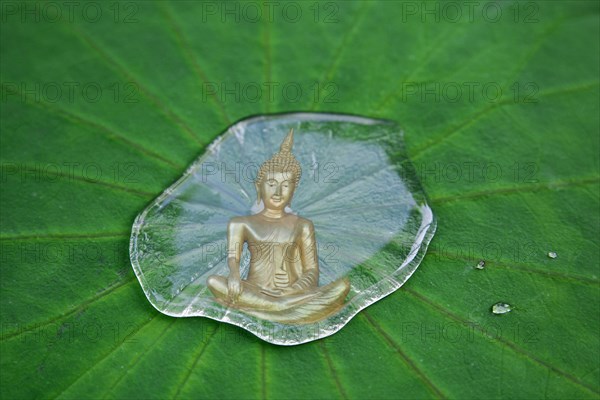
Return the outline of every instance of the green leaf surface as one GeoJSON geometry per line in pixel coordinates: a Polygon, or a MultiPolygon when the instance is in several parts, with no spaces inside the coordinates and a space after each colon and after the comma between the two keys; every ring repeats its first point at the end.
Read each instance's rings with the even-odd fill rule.
{"type": "Polygon", "coordinates": [[[63,3],[3,2],[1,11],[1,281],[0,395],[5,398],[600,398],[600,260],[599,6],[597,1],[483,2],[472,6],[459,2],[282,2],[270,10],[263,2],[149,2],[77,3],[71,15],[63,3]],[[360,313],[335,336],[300,346],[280,347],[268,344],[241,329],[204,318],[171,318],[157,312],[147,301],[128,261],[130,227],[137,213],[180,176],[209,143],[235,121],[257,114],[308,110],[347,113],[395,120],[404,128],[408,152],[420,176],[438,221],[438,231],[420,268],[401,289],[360,313]],[[514,309],[506,315],[491,314],[492,304],[507,301],[514,309]],[[485,270],[474,269],[479,260],[486,260],[485,270]]]}

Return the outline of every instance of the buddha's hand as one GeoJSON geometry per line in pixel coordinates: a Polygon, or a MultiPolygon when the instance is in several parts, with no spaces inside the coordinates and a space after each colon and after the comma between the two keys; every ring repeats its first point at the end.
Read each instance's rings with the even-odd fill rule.
{"type": "Polygon", "coordinates": [[[231,277],[231,275],[228,279],[228,295],[230,299],[233,303],[237,301],[242,290],[241,279],[238,277],[231,277]]]}

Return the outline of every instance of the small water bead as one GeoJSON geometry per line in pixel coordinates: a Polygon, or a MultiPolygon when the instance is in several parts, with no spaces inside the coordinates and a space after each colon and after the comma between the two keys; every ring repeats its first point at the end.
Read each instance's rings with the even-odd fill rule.
{"type": "Polygon", "coordinates": [[[513,310],[509,304],[500,302],[501,303],[497,303],[492,306],[492,312],[498,315],[507,313],[513,310]]]}
{"type": "Polygon", "coordinates": [[[552,251],[553,252],[549,252],[548,255],[548,257],[552,259],[556,259],[557,257],[557,253],[552,251]]]}

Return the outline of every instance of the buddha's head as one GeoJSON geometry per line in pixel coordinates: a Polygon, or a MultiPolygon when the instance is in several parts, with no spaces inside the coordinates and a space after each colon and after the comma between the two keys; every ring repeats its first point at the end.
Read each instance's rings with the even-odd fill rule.
{"type": "Polygon", "coordinates": [[[293,130],[292,128],[282,143],[278,152],[260,166],[255,183],[257,194],[257,204],[262,200],[266,209],[283,210],[286,206],[290,205],[295,189],[298,185],[301,175],[301,167],[299,163],[291,152],[293,141],[293,130]]]}

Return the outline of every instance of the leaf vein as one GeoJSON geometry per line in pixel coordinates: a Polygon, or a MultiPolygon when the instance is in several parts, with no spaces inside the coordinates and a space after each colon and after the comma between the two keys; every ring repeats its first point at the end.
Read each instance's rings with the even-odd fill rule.
{"type": "MultiPolygon", "coordinates": [[[[271,43],[270,39],[271,32],[271,24],[268,18],[264,18],[265,23],[263,24],[262,35],[262,39],[264,50],[264,55],[265,59],[264,66],[264,74],[266,81],[265,83],[269,84],[271,83],[272,67],[271,43]]],[[[270,109],[270,100],[269,96],[266,96],[265,111],[268,113],[270,109]]],[[[265,8],[267,7],[267,3],[264,3],[265,8]]]]}
{"type": "MultiPolygon", "coordinates": [[[[362,8],[358,11],[350,29],[347,30],[342,41],[336,50],[336,52],[329,66],[319,81],[317,99],[321,99],[321,95],[326,85],[321,84],[331,80],[336,72],[338,68],[341,57],[344,51],[348,46],[351,40],[354,36],[362,20],[367,13],[369,6],[369,2],[363,2],[362,8]]],[[[316,110],[318,102],[313,101],[310,110],[316,110]]]]}
{"type": "Polygon", "coordinates": [[[55,323],[55,322],[66,318],[84,309],[88,306],[119,289],[129,285],[137,280],[134,275],[133,278],[113,285],[94,296],[86,300],[70,310],[62,314],[45,321],[45,322],[33,324],[30,327],[2,335],[0,342],[2,342],[22,335],[36,329],[55,323]]]}
{"type": "MultiPolygon", "coordinates": [[[[162,9],[166,18],[170,25],[172,31],[174,32],[177,43],[177,47],[181,52],[188,63],[201,82],[205,83],[209,83],[210,81],[204,71],[201,67],[196,57],[191,53],[189,44],[174,17],[173,12],[169,10],[170,4],[161,2],[162,9]]],[[[214,102],[222,119],[227,125],[231,125],[231,121],[223,103],[215,93],[210,92],[210,97],[214,102]]]]}
{"type": "Polygon", "coordinates": [[[181,383],[178,385],[177,390],[173,397],[174,400],[179,396],[183,388],[188,381],[192,373],[211,340],[215,335],[220,325],[217,325],[206,340],[202,345],[196,356],[192,365],[188,370],[183,379],[181,383]]]}
{"type": "MultiPolygon", "coordinates": [[[[119,343],[103,356],[101,358],[94,362],[92,366],[86,370],[81,374],[61,391],[55,398],[58,398],[74,385],[84,376],[90,371],[94,369],[97,365],[101,363],[122,346],[126,342],[124,341],[119,343]]],[[[138,334],[142,329],[156,319],[161,314],[156,312],[155,316],[145,322],[135,329],[135,331],[131,332],[129,336],[134,336],[138,334]]]]}
{"type": "MultiPolygon", "coordinates": [[[[423,153],[440,144],[461,131],[465,128],[477,122],[487,114],[506,105],[518,106],[524,103],[516,103],[511,99],[504,99],[506,100],[499,101],[473,114],[468,118],[454,127],[451,128],[437,138],[432,140],[417,148],[412,153],[412,160],[419,158],[423,153]]],[[[559,94],[573,93],[590,89],[599,85],[600,82],[595,82],[562,88],[539,93],[539,97],[544,97],[553,96],[559,94]]]]}
{"type": "Polygon", "coordinates": [[[174,324],[174,323],[180,319],[175,318],[171,318],[170,323],[165,327],[154,341],[147,347],[129,364],[127,368],[109,388],[108,388],[103,397],[106,398],[114,389],[124,378],[133,367],[154,347],[166,333],[174,324]]]}
{"type": "Polygon", "coordinates": [[[325,345],[324,345],[323,341],[319,341],[318,343],[326,361],[329,369],[334,380],[336,386],[340,394],[343,399],[348,399],[348,396],[343,387],[340,380],[338,375],[333,365],[333,363],[327,350],[325,345]]]}
{"type": "MultiPolygon", "coordinates": [[[[46,102],[29,101],[24,104],[30,105],[34,105],[45,110],[46,111],[63,119],[76,124],[81,123],[107,133],[109,138],[113,138],[126,144],[146,156],[156,159],[169,166],[174,170],[178,170],[184,168],[169,160],[137,143],[132,141],[123,135],[100,123],[86,118],[63,108],[52,106],[46,102]]],[[[18,90],[12,90],[3,84],[2,83],[2,88],[9,93],[22,95],[18,90]]]]}
{"type": "Polygon", "coordinates": [[[111,55],[101,47],[99,43],[94,41],[91,37],[75,26],[71,27],[76,34],[75,36],[84,44],[98,54],[103,61],[116,72],[122,75],[129,81],[135,82],[141,92],[153,103],[157,110],[173,123],[177,127],[197,144],[205,144],[193,132],[191,128],[172,110],[166,106],[146,87],[137,79],[122,65],[117,60],[115,56],[111,55]]]}
{"type": "MultiPolygon", "coordinates": [[[[552,271],[542,270],[535,268],[530,268],[523,265],[515,264],[510,264],[502,261],[486,260],[485,261],[486,265],[497,267],[510,271],[518,271],[527,273],[540,275],[548,278],[566,281],[573,281],[580,284],[594,286],[600,285],[600,281],[596,279],[573,275],[552,271]]],[[[461,256],[460,253],[455,251],[446,259],[451,260],[460,260],[469,263],[473,263],[477,261],[472,258],[461,256]]],[[[435,255],[444,257],[444,256],[448,256],[448,251],[440,252],[429,247],[427,254],[435,255]]]]}
{"type": "Polygon", "coordinates": [[[100,232],[96,233],[76,234],[38,234],[40,235],[32,234],[24,235],[4,236],[0,236],[0,240],[5,241],[36,240],[50,240],[54,239],[63,240],[94,239],[101,238],[108,238],[129,237],[131,233],[127,232],[100,232]]]}
{"type": "MultiPolygon", "coordinates": [[[[600,392],[586,384],[576,377],[546,362],[523,349],[512,342],[498,335],[496,343],[500,343],[511,350],[527,359],[564,377],[578,386],[586,389],[597,396],[600,392]]],[[[428,305],[442,314],[462,324],[470,324],[476,327],[479,332],[483,335],[485,335],[485,328],[476,323],[466,320],[437,304],[433,301],[418,293],[411,289],[405,287],[405,291],[410,294],[415,298],[428,305]]]]}
{"type": "Polygon", "coordinates": [[[366,310],[362,310],[362,314],[368,322],[375,330],[396,352],[403,360],[406,365],[414,371],[419,378],[432,393],[438,398],[447,398],[433,383],[417,366],[415,362],[404,352],[393,338],[386,332],[382,328],[370,315],[366,310]]]}
{"type": "Polygon", "coordinates": [[[497,195],[508,195],[518,193],[530,193],[547,190],[551,190],[562,187],[577,186],[584,186],[592,184],[596,184],[600,182],[600,177],[592,177],[574,180],[556,181],[546,183],[534,184],[530,184],[526,186],[501,188],[480,191],[456,195],[437,197],[432,198],[431,202],[435,204],[441,204],[461,200],[468,200],[497,195]]]}

